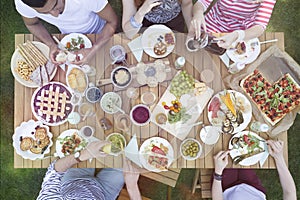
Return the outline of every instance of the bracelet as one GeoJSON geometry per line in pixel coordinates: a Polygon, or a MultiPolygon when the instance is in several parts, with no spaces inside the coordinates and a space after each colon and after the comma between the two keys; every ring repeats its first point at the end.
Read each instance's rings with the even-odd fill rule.
{"type": "Polygon", "coordinates": [[[141,28],[143,24],[141,23],[136,22],[135,17],[134,19],[134,15],[132,15],[130,19],[130,21],[131,25],[135,28],[141,28]]]}
{"type": "Polygon", "coordinates": [[[222,179],[222,175],[215,173],[214,174],[214,179],[218,181],[221,181],[222,179]]]}
{"type": "Polygon", "coordinates": [[[234,42],[237,43],[238,43],[242,41],[245,37],[245,31],[243,30],[235,30],[234,32],[238,33],[238,37],[236,41],[234,42]]]}

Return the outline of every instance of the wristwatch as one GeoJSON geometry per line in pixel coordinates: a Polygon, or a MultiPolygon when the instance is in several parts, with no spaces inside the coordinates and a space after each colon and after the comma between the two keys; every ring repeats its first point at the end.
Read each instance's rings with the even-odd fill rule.
{"type": "Polygon", "coordinates": [[[215,173],[214,174],[214,179],[218,181],[222,181],[222,175],[215,173]]]}
{"type": "Polygon", "coordinates": [[[74,158],[79,162],[81,162],[83,161],[79,159],[81,158],[79,158],[81,154],[80,155],[80,151],[79,151],[74,154],[74,158]]]}

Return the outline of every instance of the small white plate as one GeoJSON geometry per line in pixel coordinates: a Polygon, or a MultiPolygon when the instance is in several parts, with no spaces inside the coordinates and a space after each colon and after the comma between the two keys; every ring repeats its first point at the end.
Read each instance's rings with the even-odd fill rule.
{"type": "Polygon", "coordinates": [[[82,34],[78,33],[72,33],[67,35],[60,41],[64,46],[65,48],[67,43],[67,42],[71,42],[72,37],[73,38],[77,40],[79,38],[77,37],[81,37],[83,38],[85,47],[83,48],[91,48],[92,46],[92,44],[88,37],[82,34]]]}
{"type": "Polygon", "coordinates": [[[174,159],[174,152],[173,148],[169,142],[165,139],[160,137],[153,137],[144,141],[140,148],[139,153],[139,157],[140,161],[144,168],[150,171],[156,172],[167,171],[167,169],[166,170],[162,170],[157,168],[153,166],[148,163],[148,157],[151,153],[151,149],[153,146],[154,145],[160,147],[160,144],[162,144],[166,147],[168,148],[168,152],[166,156],[166,157],[170,158],[168,160],[167,168],[171,165],[174,159]]]}
{"type": "Polygon", "coordinates": [[[218,139],[219,139],[220,131],[220,127],[210,126],[205,126],[205,127],[201,129],[200,133],[200,137],[201,139],[205,144],[212,145],[216,143],[217,143],[218,139]]]}
{"type": "Polygon", "coordinates": [[[108,92],[103,95],[100,101],[100,105],[103,111],[109,114],[113,114],[118,112],[119,110],[119,109],[115,107],[117,107],[121,108],[122,104],[122,100],[119,94],[118,94],[114,92],[108,92]],[[114,101],[115,105],[114,107],[113,103],[114,101]]]}
{"type": "Polygon", "coordinates": [[[154,48],[155,44],[159,41],[157,40],[160,36],[164,36],[167,33],[172,33],[174,39],[174,43],[176,43],[175,35],[174,34],[171,29],[164,25],[158,24],[151,26],[145,30],[142,36],[141,43],[142,41],[142,46],[145,52],[145,53],[154,58],[161,58],[165,57],[170,54],[173,50],[176,44],[167,46],[167,50],[164,54],[160,55],[155,54],[154,52],[154,48]]]}
{"type": "MultiPolygon", "coordinates": [[[[83,141],[87,142],[81,135],[79,131],[80,130],[74,129],[69,129],[61,133],[58,137],[56,141],[56,156],[60,157],[61,158],[65,157],[64,153],[62,152],[62,148],[63,144],[61,143],[60,139],[63,139],[74,134],[75,132],[82,140],[83,141]]],[[[80,151],[85,148],[77,148],[74,153],[78,151],[80,151]]]]}
{"type": "MultiPolygon", "coordinates": [[[[256,134],[256,133],[248,131],[243,131],[236,134],[230,139],[229,143],[230,155],[232,159],[236,157],[236,156],[240,156],[240,155],[248,153],[244,148],[234,149],[233,150],[233,146],[231,143],[232,139],[236,137],[241,137],[241,136],[250,134],[253,136],[254,136],[260,140],[265,140],[256,134]]],[[[263,152],[252,156],[245,159],[238,163],[240,164],[238,165],[247,166],[253,165],[259,162],[264,154],[263,152]]],[[[259,144],[260,147],[264,149],[265,147],[264,142],[260,141],[259,144]]]]}
{"type": "Polygon", "coordinates": [[[228,56],[233,62],[238,63],[242,63],[247,64],[251,63],[256,60],[260,53],[260,46],[259,39],[257,38],[255,38],[245,42],[246,48],[246,52],[243,54],[238,54],[235,49],[231,50],[227,50],[226,52],[228,56]],[[251,46],[252,43],[255,43],[256,45],[251,46]]]}

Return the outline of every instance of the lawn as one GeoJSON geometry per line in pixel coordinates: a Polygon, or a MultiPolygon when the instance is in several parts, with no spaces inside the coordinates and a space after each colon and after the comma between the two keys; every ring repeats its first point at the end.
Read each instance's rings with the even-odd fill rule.
{"type": "MultiPolygon", "coordinates": [[[[11,137],[14,133],[13,120],[14,107],[13,102],[14,79],[10,71],[10,59],[14,49],[14,34],[19,33],[28,33],[19,14],[15,11],[13,1],[9,0],[1,0],[1,58],[0,79],[1,91],[0,89],[1,102],[1,139],[0,143],[1,155],[0,159],[1,175],[1,183],[0,200],[10,199],[27,200],[35,199],[39,191],[45,169],[13,169],[13,150],[11,137]]],[[[278,31],[285,33],[285,50],[300,64],[300,31],[299,27],[300,13],[300,2],[293,0],[278,0],[269,26],[266,31],[278,31]]],[[[300,191],[300,169],[299,171],[300,143],[300,116],[298,115],[294,124],[290,129],[288,133],[289,145],[289,167],[297,186],[297,191],[300,191]]],[[[278,177],[276,170],[258,170],[258,173],[267,189],[267,194],[269,200],[282,199],[282,194],[278,177]]],[[[172,199],[200,199],[195,195],[191,195],[190,192],[194,170],[182,170],[177,186],[172,191],[172,199]]],[[[143,189],[142,193],[154,199],[165,199],[167,188],[165,185],[153,183],[150,187],[143,189]]],[[[120,18],[121,14],[121,0],[110,0],[110,2],[120,18]]],[[[58,31],[51,26],[47,26],[52,34],[58,31]]],[[[119,25],[118,31],[122,30],[119,25]]]]}

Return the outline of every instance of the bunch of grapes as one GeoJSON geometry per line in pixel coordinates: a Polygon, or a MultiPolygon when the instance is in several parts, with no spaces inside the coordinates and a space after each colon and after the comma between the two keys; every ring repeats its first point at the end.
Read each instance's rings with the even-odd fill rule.
{"type": "Polygon", "coordinates": [[[172,80],[171,85],[170,92],[174,95],[179,99],[182,95],[187,94],[193,91],[194,87],[194,78],[185,71],[182,71],[172,80]]]}

